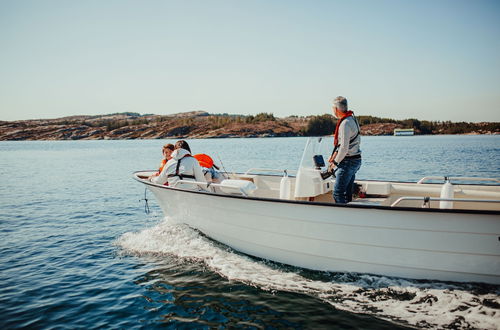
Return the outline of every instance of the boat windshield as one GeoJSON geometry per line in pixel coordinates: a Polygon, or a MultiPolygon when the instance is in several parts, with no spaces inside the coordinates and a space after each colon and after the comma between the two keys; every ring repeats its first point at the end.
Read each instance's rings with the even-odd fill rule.
{"type": "Polygon", "coordinates": [[[314,137],[308,139],[306,143],[300,164],[299,168],[308,168],[310,169],[316,167],[312,158],[316,155],[322,155],[324,159],[326,165],[328,165],[327,161],[333,149],[333,142],[331,138],[326,137],[314,137]]]}

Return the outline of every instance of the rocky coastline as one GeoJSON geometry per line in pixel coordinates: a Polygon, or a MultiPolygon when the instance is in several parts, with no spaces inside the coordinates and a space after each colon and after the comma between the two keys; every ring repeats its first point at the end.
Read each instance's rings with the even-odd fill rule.
{"type": "MultiPolygon", "coordinates": [[[[294,116],[283,118],[275,118],[271,115],[260,116],[215,115],[202,111],[195,111],[166,116],[154,115],[142,115],[135,113],[123,113],[95,116],[75,116],[52,119],[44,119],[13,121],[0,121],[0,141],[39,140],[111,140],[134,139],[222,138],[259,137],[288,137],[314,135],[308,129],[312,117],[300,117],[294,116]]],[[[404,128],[405,124],[392,122],[361,124],[361,135],[392,135],[395,128],[404,128]]],[[[475,129],[465,134],[500,134],[500,123],[477,123],[475,129]]],[[[325,132],[332,132],[332,127],[328,127],[325,132]]],[[[417,128],[416,134],[422,134],[417,128]]]]}

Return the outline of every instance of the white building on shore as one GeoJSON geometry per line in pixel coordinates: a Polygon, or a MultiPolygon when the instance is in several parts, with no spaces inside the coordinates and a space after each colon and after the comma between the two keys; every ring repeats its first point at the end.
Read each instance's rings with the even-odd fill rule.
{"type": "Polygon", "coordinates": [[[394,129],[394,136],[413,136],[414,134],[414,130],[413,128],[405,129],[401,129],[397,128],[399,129],[394,129]]]}

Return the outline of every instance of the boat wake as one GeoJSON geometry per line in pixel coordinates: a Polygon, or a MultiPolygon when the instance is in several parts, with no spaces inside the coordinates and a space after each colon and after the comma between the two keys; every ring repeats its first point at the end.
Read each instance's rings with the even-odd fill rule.
{"type": "Polygon", "coordinates": [[[321,299],[339,310],[356,313],[368,314],[380,318],[419,327],[500,329],[500,286],[481,284],[464,284],[424,281],[415,281],[371,275],[315,272],[265,261],[240,254],[225,246],[211,240],[185,225],[175,224],[167,218],[154,226],[138,232],[123,234],[116,242],[123,253],[141,256],[168,255],[186,261],[202,263],[211,270],[232,281],[239,281],[265,290],[293,292],[307,294],[321,299]]]}

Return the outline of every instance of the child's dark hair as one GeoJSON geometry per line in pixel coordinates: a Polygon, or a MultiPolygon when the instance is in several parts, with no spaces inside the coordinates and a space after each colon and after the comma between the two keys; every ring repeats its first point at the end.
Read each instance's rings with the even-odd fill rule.
{"type": "Polygon", "coordinates": [[[185,140],[180,140],[175,143],[175,149],[177,149],[181,148],[186,150],[190,152],[191,154],[191,150],[188,144],[185,140]]]}

